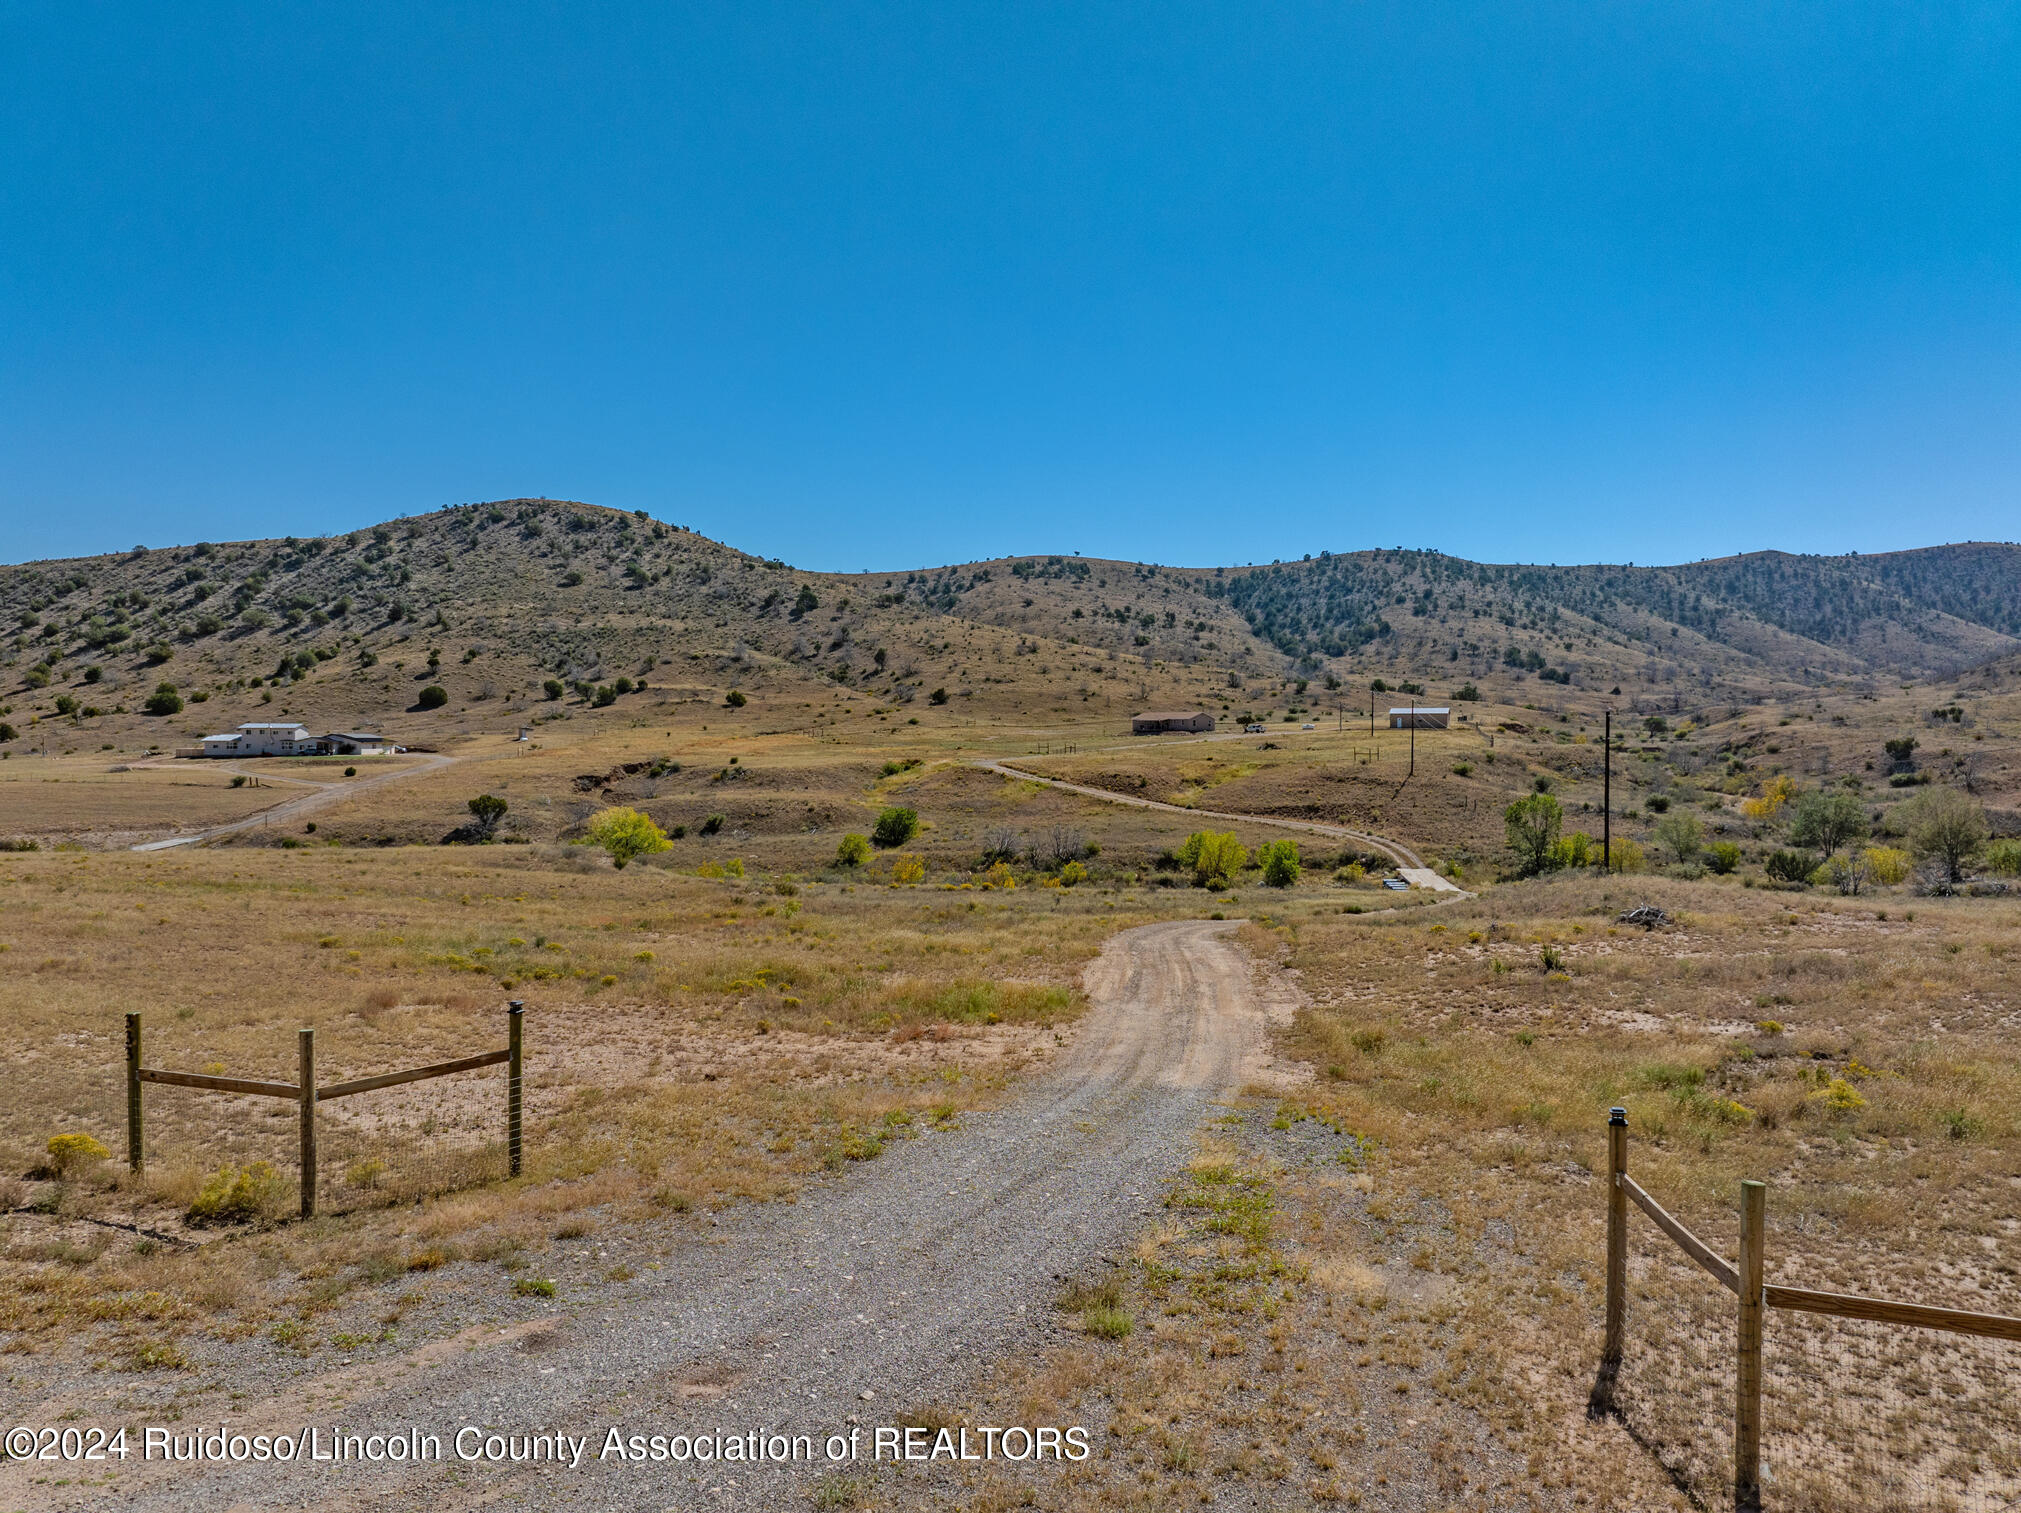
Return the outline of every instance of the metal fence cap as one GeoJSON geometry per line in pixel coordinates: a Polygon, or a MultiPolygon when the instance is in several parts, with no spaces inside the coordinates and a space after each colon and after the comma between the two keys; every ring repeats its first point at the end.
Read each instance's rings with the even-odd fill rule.
{"type": "Polygon", "coordinates": [[[1627,1125],[1627,1112],[1625,1107],[1617,1106],[1610,1109],[1609,1125],[1627,1125]]]}

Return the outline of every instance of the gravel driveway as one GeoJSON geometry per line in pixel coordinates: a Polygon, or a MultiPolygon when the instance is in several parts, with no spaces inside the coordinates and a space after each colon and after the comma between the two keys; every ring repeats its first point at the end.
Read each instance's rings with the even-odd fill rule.
{"type": "MultiPolygon", "coordinates": [[[[946,1133],[928,1133],[784,1205],[736,1210],[715,1231],[634,1280],[564,1293],[541,1319],[501,1307],[499,1323],[446,1348],[442,1342],[233,1409],[231,1427],[244,1433],[341,1424],[351,1434],[415,1426],[443,1437],[446,1462],[427,1466],[127,1466],[116,1481],[121,1506],[164,1509],[301,1507],[670,1509],[803,1507],[818,1478],[839,1468],[597,1460],[613,1425],[628,1435],[809,1434],[818,1448],[833,1434],[861,1430],[864,1460],[838,1474],[867,1478],[873,1431],[956,1397],[994,1360],[1058,1339],[1060,1278],[1097,1275],[1157,1208],[1162,1182],[1187,1159],[1205,1115],[1259,1069],[1270,1007],[1252,984],[1250,959],[1225,937],[1236,922],[1175,921],[1119,933],[1086,973],[1092,1008],[1063,1060],[1019,1102],[946,1133]],[[519,1435],[560,1432],[588,1438],[580,1466],[458,1464],[449,1437],[463,1424],[519,1435]]],[[[0,1503],[21,1494],[1,1475],[0,1503]]]]}

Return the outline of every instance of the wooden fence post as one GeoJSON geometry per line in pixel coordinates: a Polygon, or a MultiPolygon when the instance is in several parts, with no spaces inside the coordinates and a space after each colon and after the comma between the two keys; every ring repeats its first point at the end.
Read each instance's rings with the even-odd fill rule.
{"type": "Polygon", "coordinates": [[[1735,1449],[1735,1508],[1747,1513],[1760,1508],[1760,1457],[1763,1315],[1764,1311],[1765,1183],[1745,1180],[1742,1185],[1740,1256],[1738,1271],[1735,1449]]]}
{"type": "Polygon", "coordinates": [[[316,1092],[313,1029],[303,1028],[298,1033],[299,1065],[298,1091],[300,1115],[300,1214],[304,1219],[313,1217],[316,1209],[317,1153],[315,1118],[316,1092]]]}
{"type": "Polygon", "coordinates": [[[1626,1109],[1614,1106],[1609,1115],[1609,1149],[1606,1332],[1602,1364],[1618,1368],[1623,1354],[1625,1329],[1627,1250],[1627,1196],[1620,1179],[1627,1174],[1628,1134],[1626,1109]]]}
{"type": "Polygon", "coordinates": [[[522,1137],[523,1001],[510,1001],[508,1010],[509,1052],[507,1087],[507,1122],[509,1175],[515,1177],[522,1173],[522,1137]]]}
{"type": "Polygon", "coordinates": [[[139,1076],[142,1056],[142,1038],[141,1015],[138,1011],[130,1011],[125,1014],[126,1036],[127,1101],[127,1152],[130,1172],[136,1176],[144,1173],[144,1140],[142,1084],[139,1076]]]}
{"type": "Polygon", "coordinates": [[[1605,1329],[1601,1362],[1588,1400],[1588,1416],[1599,1417],[1615,1412],[1615,1394],[1624,1348],[1626,1302],[1627,1196],[1622,1181],[1627,1169],[1627,1124],[1625,1108],[1615,1107],[1609,1110],[1608,1133],[1609,1141],[1607,1213],[1605,1329]]]}

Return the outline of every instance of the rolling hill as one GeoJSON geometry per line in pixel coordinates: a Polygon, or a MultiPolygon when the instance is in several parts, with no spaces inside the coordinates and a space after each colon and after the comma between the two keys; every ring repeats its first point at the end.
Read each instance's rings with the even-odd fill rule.
{"type": "Polygon", "coordinates": [[[1419,550],[1326,554],[1267,566],[1190,569],[1052,555],[851,576],[803,572],[638,514],[563,501],[523,499],[455,507],[339,536],[190,546],[0,567],[0,700],[11,728],[58,719],[74,731],[159,730],[162,740],[292,711],[316,724],[404,722],[407,735],[542,718],[584,702],[621,711],[632,687],[713,703],[733,688],[797,711],[861,701],[1030,720],[1165,701],[1269,708],[1305,680],[1350,685],[1377,676],[1420,679],[1437,694],[1470,680],[1533,700],[1653,694],[1674,703],[1947,676],[2021,653],[2021,546],[1977,543],[1874,556],[1820,557],[1765,553],[1669,567],[1492,565],[1419,550]],[[180,715],[150,720],[144,702],[164,682],[185,702],[180,715]],[[447,702],[424,723],[419,694],[441,686],[447,702]]]}

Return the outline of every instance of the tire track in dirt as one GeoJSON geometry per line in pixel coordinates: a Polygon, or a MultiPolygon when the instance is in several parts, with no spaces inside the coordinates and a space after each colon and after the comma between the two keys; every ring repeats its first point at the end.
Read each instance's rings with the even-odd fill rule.
{"type": "Polygon", "coordinates": [[[1207,1113],[1263,1070],[1268,1026],[1290,1017],[1290,991],[1259,992],[1249,957],[1227,937],[1240,920],[1156,922],[1117,934],[1084,974],[1092,1007],[1063,1058],[1020,1100],[951,1132],[928,1132],[792,1203],[725,1213],[721,1229],[634,1280],[571,1291],[536,1338],[497,1282],[494,1324],[517,1315],[513,1338],[490,1332],[457,1352],[422,1351],[298,1383],[282,1398],[233,1406],[232,1423],[274,1430],[337,1418],[354,1431],[413,1425],[447,1436],[460,1424],[592,1436],[582,1469],[426,1467],[155,1467],[120,1479],[121,1505],[159,1509],[471,1507],[641,1509],[795,1506],[809,1481],[829,1468],[595,1464],[595,1451],[612,1425],[643,1434],[775,1432],[816,1436],[904,1421],[907,1412],[953,1399],[991,1363],[1057,1341],[1059,1278],[1093,1273],[1159,1209],[1163,1182],[1188,1159],[1207,1113]],[[314,1398],[343,1400],[341,1413],[304,1414],[314,1398]]]}
{"type": "Polygon", "coordinates": [[[1196,817],[1273,827],[1355,841],[1388,855],[1400,868],[1423,869],[1425,865],[1417,853],[1401,843],[1376,835],[1329,823],[1188,807],[1114,792],[1089,785],[1083,785],[1018,769],[993,759],[974,759],[972,765],[1007,777],[1028,781],[1111,802],[1196,817]]]}

